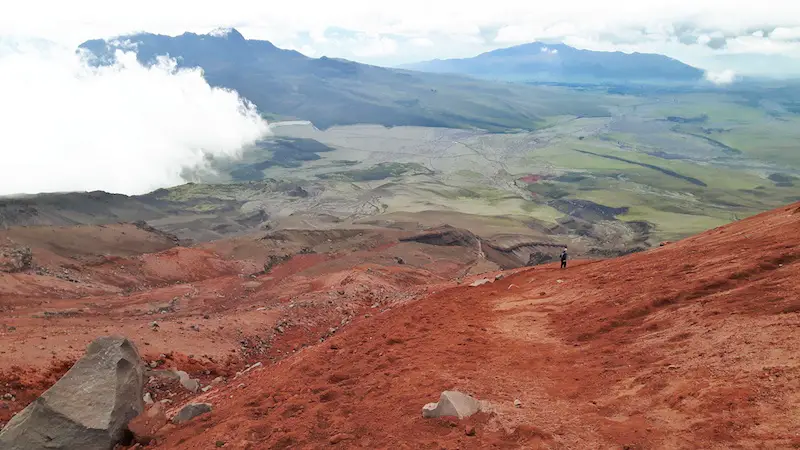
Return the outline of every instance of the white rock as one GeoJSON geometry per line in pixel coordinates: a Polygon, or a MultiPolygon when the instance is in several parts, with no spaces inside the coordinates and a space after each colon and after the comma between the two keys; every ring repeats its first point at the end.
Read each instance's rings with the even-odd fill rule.
{"type": "Polygon", "coordinates": [[[455,391],[444,391],[440,396],[439,402],[426,404],[423,408],[422,413],[423,417],[430,418],[453,416],[457,417],[461,419],[468,417],[480,411],[482,408],[481,402],[471,396],[455,391]]]}

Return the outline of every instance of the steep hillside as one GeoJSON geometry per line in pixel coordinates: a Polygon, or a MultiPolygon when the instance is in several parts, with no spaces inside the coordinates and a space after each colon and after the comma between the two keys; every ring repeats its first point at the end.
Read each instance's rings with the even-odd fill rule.
{"type": "Polygon", "coordinates": [[[483,78],[513,81],[535,81],[585,83],[598,82],[618,83],[641,82],[691,83],[699,81],[703,75],[702,71],[666,56],[654,54],[591,51],[578,49],[562,44],[546,44],[536,42],[488,52],[472,58],[437,60],[427,61],[405,66],[409,69],[440,73],[462,74],[483,78]]]}
{"type": "Polygon", "coordinates": [[[341,447],[400,448],[760,448],[790,448],[799,445],[800,422],[796,413],[800,383],[798,293],[800,204],[796,204],[642,254],[602,262],[578,264],[565,271],[553,267],[532,269],[483,286],[447,289],[354,324],[340,334],[277,365],[252,373],[200,399],[215,404],[215,411],[197,423],[164,430],[164,441],[157,448],[195,449],[216,441],[233,448],[316,448],[338,442],[341,447]],[[446,389],[458,389],[492,403],[492,412],[463,420],[423,419],[420,409],[446,389]]]}
{"type": "Polygon", "coordinates": [[[144,389],[172,415],[188,402],[210,402],[214,411],[185,424],[163,426],[149,447],[176,449],[215,448],[459,448],[710,448],[793,448],[799,446],[800,418],[796,413],[800,384],[799,335],[800,207],[798,203],[642,253],[605,261],[572,261],[567,271],[548,265],[502,273],[482,258],[477,239],[467,231],[444,228],[418,234],[394,230],[286,230],[220,241],[195,248],[174,247],[174,239],[151,229],[126,225],[55,230],[28,228],[9,230],[1,237],[33,251],[26,267],[0,275],[0,425],[53,383],[94,336],[120,333],[134,338],[150,368],[185,370],[204,387],[191,393],[176,383],[150,378],[144,389]],[[483,412],[466,419],[424,419],[420,408],[453,388],[489,403],[483,412]],[[141,242],[149,254],[135,251],[134,242],[141,242]],[[94,229],[99,239],[87,241],[94,229]]]}
{"type": "Polygon", "coordinates": [[[591,96],[564,91],[558,92],[541,88],[491,83],[450,76],[427,74],[384,68],[324,57],[317,59],[307,57],[297,52],[281,49],[266,41],[247,40],[235,29],[224,35],[202,35],[187,33],[175,37],[145,33],[120,37],[110,41],[90,40],[80,46],[93,53],[101,64],[113,62],[115,50],[135,50],[142,63],[153,63],[158,56],[167,55],[178,60],[179,67],[201,67],[210,84],[236,90],[266,113],[309,120],[321,128],[344,124],[375,123],[389,126],[408,125],[496,130],[535,128],[545,115],[552,116],[564,114],[590,116],[607,116],[608,112],[591,96]]]}

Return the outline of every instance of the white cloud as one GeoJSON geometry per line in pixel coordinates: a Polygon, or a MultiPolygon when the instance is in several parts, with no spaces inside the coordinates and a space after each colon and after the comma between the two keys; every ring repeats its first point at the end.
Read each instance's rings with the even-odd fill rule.
{"type": "Polygon", "coordinates": [[[393,39],[387,37],[375,36],[368,36],[360,38],[351,50],[354,55],[362,57],[383,57],[394,54],[398,48],[398,43],[393,39]]]}
{"type": "Polygon", "coordinates": [[[782,41],[795,40],[800,40],[800,27],[793,27],[789,28],[785,27],[778,27],[771,32],[769,36],[770,38],[782,41]]]}
{"type": "Polygon", "coordinates": [[[236,93],[209,87],[199,70],[176,70],[174,61],[163,59],[155,67],[144,67],[137,62],[133,53],[118,53],[118,63],[112,67],[92,68],[71,49],[16,41],[0,41],[0,120],[3,129],[0,138],[0,194],[95,190],[132,194],[143,193],[157,188],[183,183],[182,172],[188,169],[204,169],[207,155],[236,157],[244,146],[253,142],[268,132],[268,126],[257,114],[254,108],[243,103],[236,93]]]}
{"type": "Polygon", "coordinates": [[[706,71],[705,78],[709,81],[717,85],[727,85],[733,83],[736,79],[736,74],[733,70],[728,69],[717,72],[711,71],[706,71]]]}
{"type": "Polygon", "coordinates": [[[420,47],[432,47],[435,45],[433,41],[431,39],[427,38],[422,38],[416,37],[418,38],[414,38],[410,39],[410,43],[415,46],[420,47]]]}
{"type": "MultiPolygon", "coordinates": [[[[120,9],[108,8],[103,0],[28,0],[6,9],[0,17],[0,30],[6,33],[31,35],[55,39],[73,45],[90,38],[105,37],[144,30],[166,34],[179,34],[185,31],[206,32],[218,26],[235,26],[248,38],[269,40],[282,47],[301,48],[308,44],[320,55],[348,58],[370,63],[395,64],[433,58],[464,57],[501,47],[539,40],[547,42],[559,41],[589,49],[659,52],[710,69],[715,55],[761,51],[796,58],[800,67],[800,46],[769,46],[750,42],[734,42],[738,38],[773,42],[790,41],[800,27],[800,2],[793,0],[774,0],[758,3],[747,0],[609,0],[604,2],[578,0],[538,3],[525,0],[497,0],[487,3],[465,3],[459,0],[405,0],[401,6],[368,0],[300,0],[293,2],[258,2],[254,0],[138,0],[136,8],[120,9]],[[349,30],[355,35],[380,36],[391,41],[351,42],[352,37],[336,38],[324,32],[333,28],[349,30]]],[[[735,70],[748,70],[745,64],[735,70]]]]}

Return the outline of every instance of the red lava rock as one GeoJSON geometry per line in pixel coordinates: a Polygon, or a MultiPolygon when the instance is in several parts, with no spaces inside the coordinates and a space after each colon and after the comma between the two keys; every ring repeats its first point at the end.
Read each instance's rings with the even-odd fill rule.
{"type": "Polygon", "coordinates": [[[467,425],[465,428],[465,434],[468,436],[475,436],[476,432],[476,431],[475,427],[471,425],[467,425]]]}

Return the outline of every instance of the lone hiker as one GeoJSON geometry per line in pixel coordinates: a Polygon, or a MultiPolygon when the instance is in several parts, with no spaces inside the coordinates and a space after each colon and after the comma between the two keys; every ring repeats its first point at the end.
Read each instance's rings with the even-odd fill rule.
{"type": "Polygon", "coordinates": [[[562,251],[560,256],[561,264],[561,268],[564,269],[567,267],[567,258],[568,260],[567,248],[565,247],[562,251]]]}

